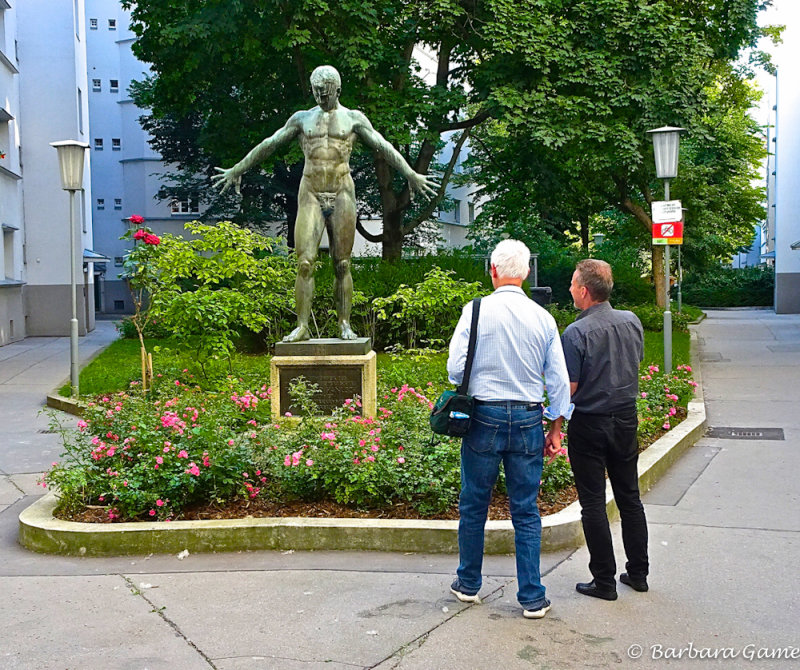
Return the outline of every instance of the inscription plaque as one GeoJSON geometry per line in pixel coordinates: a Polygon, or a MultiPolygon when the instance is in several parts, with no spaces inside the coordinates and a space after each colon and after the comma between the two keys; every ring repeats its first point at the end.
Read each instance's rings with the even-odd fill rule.
{"type": "Polygon", "coordinates": [[[310,383],[317,384],[320,388],[320,393],[314,395],[313,399],[322,414],[330,414],[344,403],[347,398],[351,399],[356,396],[363,397],[362,380],[362,366],[352,365],[341,365],[328,367],[294,366],[282,366],[280,378],[280,406],[283,412],[289,411],[294,415],[300,414],[300,408],[293,405],[289,390],[290,385],[295,378],[302,376],[310,383]]]}

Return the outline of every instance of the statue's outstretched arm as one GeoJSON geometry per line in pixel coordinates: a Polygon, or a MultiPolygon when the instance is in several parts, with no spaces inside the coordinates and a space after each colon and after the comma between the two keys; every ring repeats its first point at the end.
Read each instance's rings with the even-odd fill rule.
{"type": "Polygon", "coordinates": [[[276,150],[279,146],[292,140],[299,134],[301,126],[298,120],[299,112],[289,119],[283,127],[254,147],[244,158],[231,168],[214,167],[220,173],[212,176],[212,186],[221,188],[220,194],[226,192],[231,186],[235,187],[236,192],[240,194],[241,175],[264,160],[276,150]]]}
{"type": "Polygon", "coordinates": [[[382,155],[401,175],[407,179],[413,192],[419,192],[427,199],[434,197],[440,187],[438,183],[426,175],[415,172],[400,153],[374,128],[368,118],[362,112],[352,111],[355,118],[354,130],[363,142],[382,155]]]}

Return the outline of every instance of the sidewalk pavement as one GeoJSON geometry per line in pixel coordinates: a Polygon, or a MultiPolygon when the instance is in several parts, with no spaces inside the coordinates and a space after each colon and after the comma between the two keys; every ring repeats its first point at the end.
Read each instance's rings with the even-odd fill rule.
{"type": "MultiPolygon", "coordinates": [[[[700,439],[644,499],[650,525],[651,590],[641,595],[620,584],[616,603],[578,596],[574,584],[589,579],[586,548],[542,555],[542,570],[553,608],[543,621],[524,620],[516,602],[513,556],[487,557],[482,605],[459,604],[447,591],[457,556],[332,552],[261,552],[187,556],[163,555],[98,559],[34,555],[16,544],[17,515],[40,494],[34,479],[59,453],[54,436],[40,433],[47,421],[36,415],[46,393],[68,376],[68,340],[37,338],[0,348],[0,668],[7,669],[179,668],[384,669],[492,668],[691,667],[704,663],[726,668],[797,668],[800,651],[797,568],[800,563],[800,515],[798,511],[800,448],[800,318],[758,310],[713,311],[697,329],[706,404],[711,427],[783,428],[785,440],[700,439]],[[785,654],[781,660],[757,659],[758,654],[785,654]],[[697,660],[713,652],[718,660],[697,660]]],[[[86,353],[114,335],[100,328],[82,341],[86,353]]],[[[618,522],[614,532],[620,571],[624,563],[618,522]]]]}

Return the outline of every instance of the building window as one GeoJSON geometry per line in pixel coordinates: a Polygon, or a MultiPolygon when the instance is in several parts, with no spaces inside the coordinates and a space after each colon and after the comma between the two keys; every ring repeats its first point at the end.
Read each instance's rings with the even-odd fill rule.
{"type": "Polygon", "coordinates": [[[121,150],[121,139],[119,138],[112,138],[112,150],[117,151],[121,150]]]}
{"type": "Polygon", "coordinates": [[[171,204],[171,211],[172,215],[191,214],[199,213],[199,206],[197,198],[191,198],[180,200],[173,200],[171,204]]]}
{"type": "Polygon", "coordinates": [[[94,141],[94,149],[97,150],[103,150],[103,139],[101,138],[95,138],[94,141]]]}
{"type": "Polygon", "coordinates": [[[103,198],[99,198],[96,200],[97,204],[97,209],[100,210],[104,210],[105,208],[105,201],[103,198]]]}
{"type": "Polygon", "coordinates": [[[98,28],[98,19],[96,18],[90,18],[90,29],[93,30],[97,30],[98,28]]]}
{"type": "Polygon", "coordinates": [[[454,219],[455,223],[461,223],[461,200],[456,199],[454,202],[454,219]]]}
{"type": "Polygon", "coordinates": [[[469,202],[468,205],[468,209],[469,223],[473,223],[475,219],[475,206],[473,202],[469,202]]]}
{"type": "Polygon", "coordinates": [[[114,266],[117,267],[122,267],[124,262],[122,256],[117,256],[115,257],[114,258],[114,266]]]}
{"type": "Polygon", "coordinates": [[[114,300],[114,310],[117,311],[124,311],[125,307],[125,303],[124,300],[114,300]]]}
{"type": "Polygon", "coordinates": [[[119,81],[116,79],[110,79],[110,92],[114,93],[118,92],[119,88],[119,81]]]}
{"type": "Polygon", "coordinates": [[[117,26],[117,22],[116,19],[108,19],[108,29],[111,30],[116,30],[117,26]]]}
{"type": "Polygon", "coordinates": [[[114,201],[114,209],[117,210],[121,210],[122,208],[122,199],[120,198],[115,198],[114,201]]]}
{"type": "Polygon", "coordinates": [[[96,91],[101,91],[101,79],[92,79],[92,85],[93,91],[98,92],[96,91]]]}

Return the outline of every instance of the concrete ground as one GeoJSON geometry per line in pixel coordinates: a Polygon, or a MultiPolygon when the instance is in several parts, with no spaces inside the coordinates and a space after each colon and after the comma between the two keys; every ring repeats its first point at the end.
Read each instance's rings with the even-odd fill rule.
{"type": "MultiPolygon", "coordinates": [[[[651,590],[641,595],[620,584],[616,603],[578,596],[574,583],[588,579],[586,548],[542,556],[542,570],[553,608],[543,621],[524,620],[515,601],[514,557],[488,557],[482,605],[461,605],[447,593],[457,556],[330,552],[273,552],[83,559],[31,554],[16,543],[17,515],[41,493],[34,481],[60,451],[54,435],[46,434],[47,420],[37,415],[47,393],[68,375],[68,340],[33,338],[0,349],[0,669],[182,668],[380,669],[651,667],[787,668],[800,666],[796,567],[800,562],[800,516],[798,509],[800,456],[800,316],[779,316],[763,310],[712,311],[697,329],[709,425],[719,428],[783,428],[784,440],[701,438],[644,499],[650,525],[651,590]]],[[[98,330],[82,341],[82,356],[114,337],[107,322],[98,322],[98,330]]],[[[624,564],[617,522],[614,526],[619,565],[624,564]]]]}

